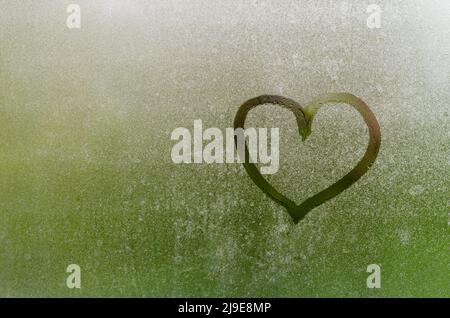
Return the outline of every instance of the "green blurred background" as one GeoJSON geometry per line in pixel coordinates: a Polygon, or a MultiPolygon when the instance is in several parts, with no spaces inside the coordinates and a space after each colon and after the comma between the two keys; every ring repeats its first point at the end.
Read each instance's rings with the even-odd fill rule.
{"type": "MultiPolygon", "coordinates": [[[[66,28],[68,1],[0,1],[0,296],[60,297],[109,296],[161,297],[166,296],[313,297],[450,296],[449,214],[450,210],[450,25],[448,1],[376,1],[383,10],[380,30],[366,27],[368,1],[118,1],[73,1],[81,6],[81,29],[66,28]],[[376,164],[362,179],[339,196],[312,211],[299,225],[293,226],[285,210],[271,201],[253,184],[240,164],[176,165],[171,162],[171,131],[178,127],[192,128],[194,119],[202,119],[205,127],[231,128],[236,110],[246,99],[263,94],[282,94],[305,104],[315,96],[330,92],[349,92],[366,100],[380,122],[383,143],[376,164]],[[81,265],[81,289],[66,288],[66,267],[73,263],[81,265]],[[381,289],[366,288],[367,265],[381,264],[381,289]]],[[[338,105],[321,110],[315,121],[311,137],[302,145],[291,113],[267,105],[251,112],[248,125],[281,128],[280,171],[269,179],[298,203],[330,184],[349,171],[364,153],[368,132],[358,114],[348,106],[338,105]]]]}

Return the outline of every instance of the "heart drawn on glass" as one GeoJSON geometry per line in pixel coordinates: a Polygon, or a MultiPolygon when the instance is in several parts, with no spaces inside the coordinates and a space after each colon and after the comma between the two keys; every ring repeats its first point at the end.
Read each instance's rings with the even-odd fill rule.
{"type": "MultiPolygon", "coordinates": [[[[250,99],[240,106],[234,120],[234,129],[244,128],[246,117],[250,110],[260,105],[271,104],[285,108],[291,111],[295,116],[300,136],[304,142],[311,133],[311,129],[313,118],[322,105],[329,103],[343,103],[353,106],[363,118],[368,128],[369,134],[369,142],[366,151],[364,155],[354,168],[338,181],[299,204],[286,197],[272,186],[262,175],[254,163],[250,162],[249,157],[249,150],[245,142],[245,159],[243,164],[247,173],[253,181],[266,195],[279,204],[285,207],[295,223],[297,223],[304,218],[309,211],[331,199],[341,193],[348,188],[365,174],[375,161],[379,150],[381,139],[380,128],[378,122],[373,113],[364,101],[353,95],[348,93],[331,93],[320,96],[315,99],[304,108],[299,104],[293,100],[285,97],[274,95],[264,95],[250,99]]],[[[238,148],[238,139],[235,135],[235,147],[238,148]]]]}

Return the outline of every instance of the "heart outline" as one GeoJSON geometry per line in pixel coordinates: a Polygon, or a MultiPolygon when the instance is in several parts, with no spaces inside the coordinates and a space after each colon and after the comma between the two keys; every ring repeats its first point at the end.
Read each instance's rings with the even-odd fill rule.
{"type": "MultiPolygon", "coordinates": [[[[245,159],[243,163],[245,170],[255,184],[268,196],[273,200],[286,208],[294,223],[296,224],[301,220],[313,209],[340,194],[358,180],[366,173],[376,160],[379,150],[381,142],[380,126],[375,116],[366,103],[361,99],[350,93],[330,93],[319,96],[315,99],[304,108],[297,102],[289,98],[276,95],[262,95],[248,100],[239,107],[234,120],[234,130],[240,128],[244,129],[247,115],[252,109],[265,104],[271,104],[286,108],[292,112],[296,118],[298,128],[304,142],[311,133],[311,129],[314,116],[323,105],[329,103],[336,103],[347,104],[356,109],[363,118],[369,130],[369,142],[365,153],[355,167],[343,177],[323,190],[305,200],[301,203],[297,204],[277,190],[264,178],[254,163],[250,162],[247,142],[244,143],[245,147],[245,159]]],[[[238,148],[238,138],[236,134],[234,137],[236,150],[238,148]]]]}

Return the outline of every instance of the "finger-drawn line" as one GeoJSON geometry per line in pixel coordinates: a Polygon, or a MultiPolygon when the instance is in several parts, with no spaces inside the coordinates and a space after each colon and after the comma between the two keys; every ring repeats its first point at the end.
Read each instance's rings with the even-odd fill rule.
{"type": "MultiPolygon", "coordinates": [[[[308,212],[336,196],[348,188],[365,174],[375,161],[379,151],[381,140],[380,128],[377,120],[373,113],[365,102],[359,98],[349,93],[329,93],[316,98],[304,108],[299,104],[293,100],[282,96],[272,95],[264,95],[250,99],[240,106],[234,120],[234,129],[240,128],[244,129],[246,117],[250,110],[260,105],[271,104],[285,108],[291,111],[294,115],[296,119],[299,133],[304,142],[311,133],[311,128],[314,117],[322,106],[329,103],[343,103],[353,106],[363,118],[369,130],[369,142],[365,153],[362,158],[352,170],[339,180],[330,186],[302,202],[299,206],[293,201],[282,194],[271,185],[261,174],[256,165],[249,160],[249,154],[247,143],[245,143],[245,159],[243,164],[247,173],[256,185],[267,195],[273,200],[285,207],[295,223],[297,223],[305,217],[308,212]]],[[[235,147],[238,148],[238,139],[235,134],[235,147]]]]}

